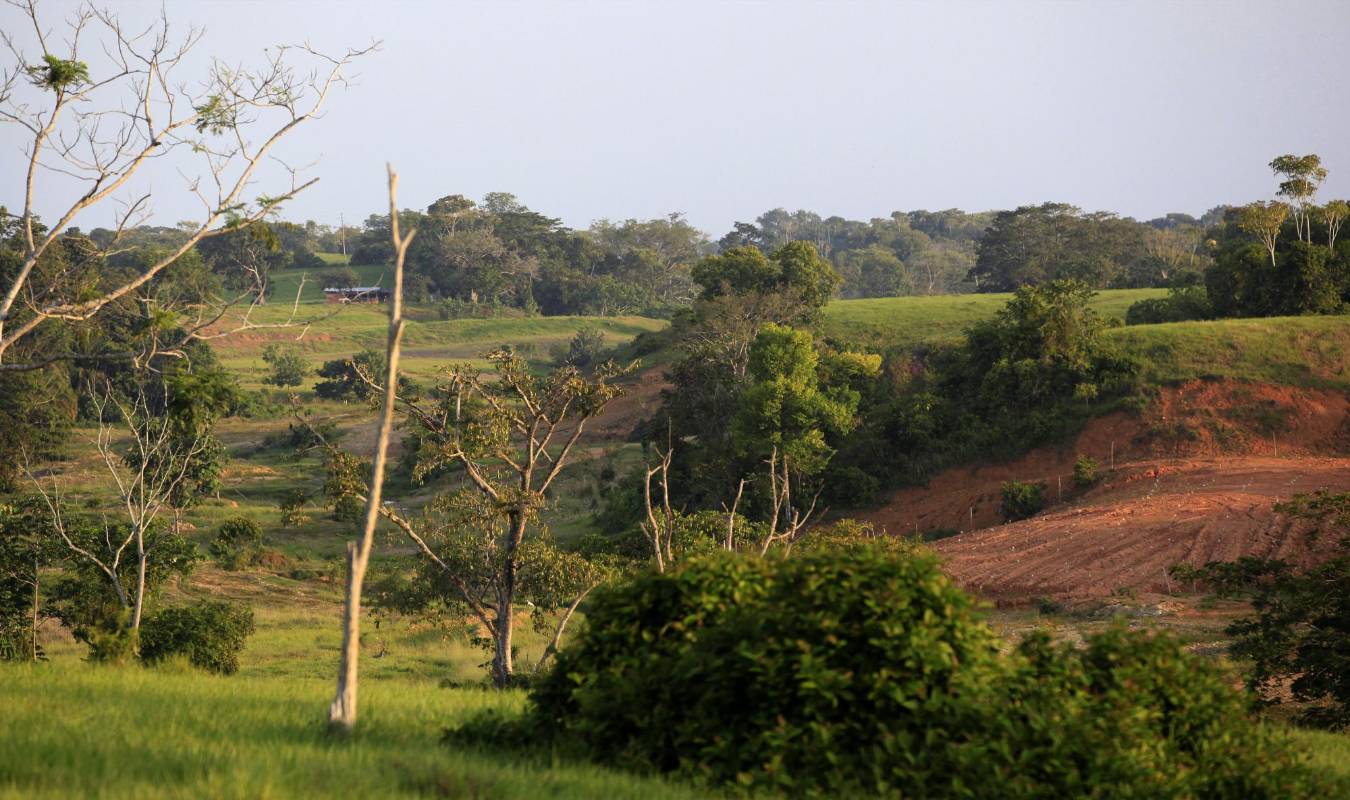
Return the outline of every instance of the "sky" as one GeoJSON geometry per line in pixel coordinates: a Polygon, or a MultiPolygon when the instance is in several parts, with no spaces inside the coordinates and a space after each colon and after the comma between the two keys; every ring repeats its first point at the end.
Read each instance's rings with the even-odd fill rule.
{"type": "MultiPolygon", "coordinates": [[[[1012,2],[400,2],[165,0],[172,24],[206,29],[181,76],[201,75],[212,56],[234,63],[258,63],[264,46],[305,41],[330,52],[379,40],[380,48],[353,67],[354,82],[331,97],[325,114],[283,141],[279,154],[321,182],[287,205],[286,219],[353,223],[385,208],[385,162],[401,173],[400,206],[420,209],[444,195],[509,191],[532,208],[581,228],[600,218],[651,218],[678,211],[715,237],[775,206],[862,219],[918,208],[1000,209],[1053,200],[1141,218],[1272,197],[1276,182],[1266,164],[1277,154],[1318,152],[1331,173],[1322,196],[1350,196],[1350,94],[1343,47],[1350,38],[1350,2],[1327,2],[1012,2]]],[[[192,167],[165,158],[127,188],[152,192],[154,221],[169,225],[198,211],[182,186],[192,167]]],[[[0,126],[0,203],[19,208],[25,162],[20,128],[0,126]]],[[[70,180],[46,171],[39,176],[38,212],[50,216],[74,195],[70,180]]],[[[151,19],[162,3],[127,0],[109,5],[130,24],[151,19]]],[[[284,182],[282,170],[261,170],[255,193],[266,194],[284,182]]],[[[75,222],[86,229],[111,222],[112,207],[101,207],[75,222]]],[[[0,30],[27,32],[13,9],[0,9],[0,30]]],[[[65,17],[76,3],[46,2],[43,13],[65,17]]]]}

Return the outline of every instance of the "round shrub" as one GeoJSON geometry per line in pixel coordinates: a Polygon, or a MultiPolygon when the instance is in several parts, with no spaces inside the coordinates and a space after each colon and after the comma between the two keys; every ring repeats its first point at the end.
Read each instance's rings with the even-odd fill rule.
{"type": "Polygon", "coordinates": [[[209,546],[210,553],[227,569],[237,569],[247,563],[262,544],[262,531],[255,522],[245,517],[234,517],[221,524],[209,546]]]}
{"type": "Polygon", "coordinates": [[[1006,521],[1016,521],[1030,518],[1045,508],[1045,487],[1042,483],[1007,481],[1001,485],[1002,500],[1000,510],[1006,521]]]}
{"type": "Polygon", "coordinates": [[[665,575],[647,574],[605,592],[590,606],[586,631],[531,693],[536,724],[600,762],[663,772],[680,772],[716,783],[738,783],[788,790],[870,791],[923,785],[924,763],[962,732],[958,719],[969,716],[980,681],[968,681],[996,663],[994,636],[972,617],[971,601],[941,572],[933,555],[859,544],[834,551],[811,551],[786,560],[722,554],[696,559],[665,575]]]}
{"type": "Polygon", "coordinates": [[[1073,469],[1073,481],[1077,487],[1085,489],[1094,486],[1100,479],[1099,470],[1100,466],[1098,460],[1086,455],[1080,455],[1075,462],[1073,469]]]}
{"type": "Polygon", "coordinates": [[[1089,638],[1086,648],[1054,643],[1045,632],[1031,633],[1007,659],[1001,676],[991,686],[991,705],[972,727],[972,735],[953,759],[962,774],[998,791],[979,795],[1016,798],[1097,796],[1191,798],[1249,798],[1318,797],[1323,791],[1316,777],[1304,769],[1293,748],[1248,715],[1248,703],[1213,664],[1185,653],[1172,636],[1115,628],[1089,638]]]}
{"type": "Polygon", "coordinates": [[[204,601],[188,606],[167,608],[147,618],[142,624],[140,632],[140,654],[143,661],[153,663],[175,655],[184,655],[193,666],[223,674],[232,674],[238,670],[238,657],[248,636],[254,632],[254,616],[250,608],[225,602],[204,601]]]}

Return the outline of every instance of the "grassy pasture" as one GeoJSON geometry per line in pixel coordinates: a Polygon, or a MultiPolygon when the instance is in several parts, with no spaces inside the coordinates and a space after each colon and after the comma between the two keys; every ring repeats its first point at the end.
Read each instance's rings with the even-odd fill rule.
{"type": "MultiPolygon", "coordinates": [[[[402,370],[415,379],[429,379],[450,363],[469,362],[484,365],[483,354],[509,344],[538,366],[550,360],[550,348],[567,343],[581,328],[599,329],[609,347],[626,342],[641,332],[659,330],[667,323],[642,317],[594,317],[572,316],[544,317],[511,316],[441,320],[431,307],[409,307],[403,342],[402,370]]],[[[213,346],[224,364],[239,374],[243,386],[258,388],[266,371],[260,353],[269,343],[290,344],[300,349],[315,370],[326,360],[348,357],[363,349],[384,350],[388,322],[386,306],[375,304],[332,305],[303,303],[296,312],[290,304],[275,302],[254,311],[249,320],[256,324],[277,324],[291,319],[315,321],[306,328],[262,328],[213,341],[213,346]]],[[[317,379],[311,376],[306,389],[317,379]]]]}
{"type": "MultiPolygon", "coordinates": [[[[1013,295],[1007,293],[923,296],[834,301],[826,306],[820,331],[827,337],[880,350],[911,347],[926,342],[957,340],[973,322],[993,317],[1013,295]]],[[[1166,296],[1166,290],[1157,289],[1101,290],[1091,304],[1103,317],[1123,320],[1128,306],[1140,300],[1166,296]]]]}
{"type": "Polygon", "coordinates": [[[0,706],[5,720],[0,736],[0,797],[33,798],[81,796],[115,798],[451,797],[456,798],[683,798],[699,796],[688,789],[584,765],[525,762],[494,754],[452,748],[439,742],[444,729],[480,710],[494,708],[508,713],[522,707],[524,693],[440,688],[432,681],[408,679],[362,681],[360,729],[348,740],[327,736],[321,723],[332,691],[331,679],[316,677],[218,677],[174,669],[110,668],[65,660],[37,666],[0,666],[0,706]]]}
{"type": "Polygon", "coordinates": [[[1146,381],[1156,384],[1174,383],[1196,378],[1221,377],[1296,386],[1339,389],[1350,388],[1350,316],[1307,316],[1297,317],[1239,319],[1132,326],[1111,330],[1108,334],[1143,362],[1146,381]]]}

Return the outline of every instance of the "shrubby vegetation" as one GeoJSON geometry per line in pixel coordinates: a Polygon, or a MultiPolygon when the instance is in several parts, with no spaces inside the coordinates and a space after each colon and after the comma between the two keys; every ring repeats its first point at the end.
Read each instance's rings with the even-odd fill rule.
{"type": "Polygon", "coordinates": [[[239,656],[247,638],[255,629],[253,611],[241,606],[223,602],[203,601],[190,606],[166,608],[148,617],[143,626],[140,638],[140,657],[149,665],[180,655],[194,666],[213,672],[230,675],[238,670],[239,656]]]}
{"type": "Polygon", "coordinates": [[[456,739],[549,743],[555,748],[624,769],[677,774],[704,784],[771,790],[793,796],[1076,797],[1102,792],[1140,796],[1315,797],[1318,791],[1286,746],[1248,717],[1244,703],[1214,668],[1184,654],[1173,639],[1116,629],[1093,637],[1084,650],[1055,645],[1043,634],[1032,635],[1012,654],[1000,655],[993,633],[974,616],[970,600],[941,573],[933,556],[894,541],[854,544],[768,559],[723,554],[689,560],[673,571],[646,574],[596,594],[585,632],[532,691],[530,709],[519,723],[487,717],[452,734],[456,739]]]}
{"type": "Polygon", "coordinates": [[[1276,506],[1276,510],[1314,524],[1309,537],[1334,537],[1330,558],[1303,571],[1282,560],[1246,557],[1234,562],[1211,562],[1198,569],[1181,565],[1171,570],[1179,579],[1204,581],[1220,595],[1250,598],[1254,613],[1233,623],[1227,632],[1237,638],[1232,655],[1249,663],[1248,685],[1272,702],[1278,702],[1286,687],[1294,700],[1304,704],[1300,715],[1307,723],[1334,728],[1350,728],[1350,494],[1323,492],[1299,496],[1276,506]]]}
{"type": "Polygon", "coordinates": [[[1007,481],[1001,485],[1001,498],[1000,512],[1006,521],[1017,521],[1031,518],[1044,509],[1046,502],[1044,484],[1038,483],[1007,481]]]}
{"type": "Polygon", "coordinates": [[[209,546],[209,552],[224,568],[234,570],[248,564],[257,553],[262,544],[263,536],[261,528],[253,521],[245,517],[236,517],[227,520],[219,526],[209,546]]]}
{"type": "Polygon", "coordinates": [[[1058,281],[1021,288],[994,319],[972,326],[961,344],[892,355],[884,369],[885,381],[862,393],[862,423],[841,445],[833,470],[860,469],[886,483],[922,481],[936,470],[967,459],[1014,456],[1034,446],[1056,440],[1091,415],[1131,397],[1137,389],[1137,366],[1114,348],[1102,334],[1107,324],[1087,305],[1093,291],[1077,281],[1058,281]]]}

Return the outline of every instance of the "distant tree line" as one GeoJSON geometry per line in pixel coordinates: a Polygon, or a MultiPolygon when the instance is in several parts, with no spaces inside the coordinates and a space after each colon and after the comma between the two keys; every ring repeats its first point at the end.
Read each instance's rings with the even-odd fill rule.
{"type": "Polygon", "coordinates": [[[1335,199],[1319,204],[1316,197],[1328,173],[1317,154],[1285,155],[1273,159],[1269,166],[1279,180],[1275,199],[1226,209],[1208,224],[1204,235],[1205,267],[1199,275],[1187,273],[1172,279],[1169,297],[1141,302],[1130,308],[1127,323],[1140,324],[1216,318],[1342,313],[1350,304],[1350,243],[1339,234],[1350,213],[1350,202],[1335,199]]]}

